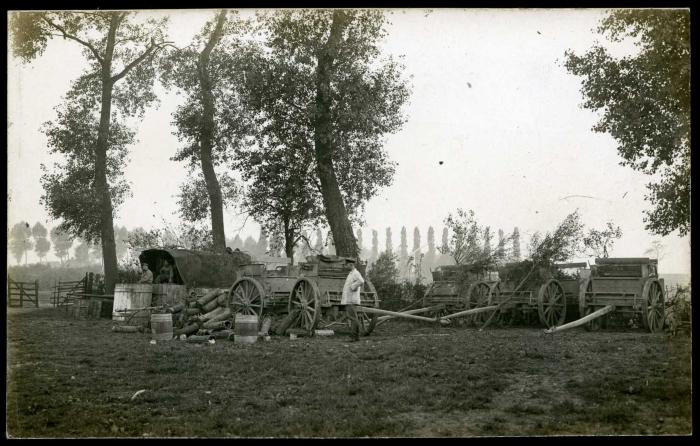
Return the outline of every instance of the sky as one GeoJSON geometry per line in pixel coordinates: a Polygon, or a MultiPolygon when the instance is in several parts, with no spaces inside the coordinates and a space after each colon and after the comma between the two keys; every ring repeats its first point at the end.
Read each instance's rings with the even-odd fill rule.
{"type": "MultiPolygon", "coordinates": [[[[568,73],[562,65],[566,49],[581,53],[602,39],[594,30],[605,11],[594,9],[510,10],[471,9],[407,10],[386,10],[390,21],[381,49],[386,55],[401,56],[413,93],[404,108],[407,120],[399,132],[386,136],[385,149],[397,166],[392,184],[367,203],[362,227],[365,246],[369,246],[372,229],[379,231],[379,247],[383,250],[385,229],[392,227],[394,247],[398,246],[401,227],[406,226],[410,248],[414,226],[419,228],[425,250],[428,226],[434,227],[438,241],[445,217],[459,208],[474,210],[480,223],[509,233],[519,227],[523,252],[532,233],[552,230],[566,215],[578,209],[587,228],[601,229],[611,220],[624,231],[609,255],[621,257],[644,257],[653,240],[659,240],[666,246],[659,267],[661,273],[690,273],[690,237],[653,235],[644,229],[643,213],[650,205],[644,198],[649,177],[620,164],[615,142],[609,135],[591,131],[598,115],[581,107],[580,79],[568,73]]],[[[42,56],[28,64],[22,64],[8,52],[8,226],[22,220],[56,226],[40,203],[40,163],[51,164],[55,159],[46,151],[46,138],[40,131],[41,124],[55,118],[55,108],[85,64],[79,44],[53,39],[42,56]]],[[[158,87],[160,106],[149,109],[137,129],[138,142],[131,147],[130,161],[124,173],[133,194],[119,210],[115,223],[130,228],[177,227],[176,193],[186,176],[186,165],[169,160],[179,145],[170,121],[181,98],[158,87]]],[[[213,14],[212,10],[168,10],[148,13],[171,15],[170,39],[184,46],[213,14]]],[[[237,208],[225,212],[226,237],[257,235],[260,227],[237,208]]],[[[624,43],[611,48],[614,54],[628,54],[634,46],[624,43]]],[[[252,15],[253,10],[242,10],[242,15],[252,15]]],[[[32,252],[28,261],[37,261],[32,252]]]]}

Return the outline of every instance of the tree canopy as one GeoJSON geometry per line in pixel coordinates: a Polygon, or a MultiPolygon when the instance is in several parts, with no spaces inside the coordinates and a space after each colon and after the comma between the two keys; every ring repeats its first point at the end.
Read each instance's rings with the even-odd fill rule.
{"type": "Polygon", "coordinates": [[[400,109],[408,97],[408,88],[401,76],[402,66],[392,58],[380,58],[378,43],[383,36],[386,20],[381,12],[376,10],[319,10],[287,10],[261,15],[263,38],[267,50],[250,58],[246,75],[248,86],[248,104],[256,113],[260,134],[268,146],[299,152],[308,157],[314,191],[323,201],[326,218],[342,255],[356,255],[357,248],[351,226],[361,218],[365,202],[376,194],[379,188],[389,185],[395,168],[383,148],[383,135],[399,130],[404,120],[400,109]]]}
{"type": "Polygon", "coordinates": [[[600,112],[600,119],[592,130],[612,135],[618,144],[617,150],[622,159],[621,164],[650,175],[654,180],[648,184],[649,193],[646,198],[653,207],[645,212],[646,229],[661,235],[667,235],[676,230],[684,236],[690,229],[690,11],[686,9],[627,9],[608,12],[596,31],[613,43],[631,39],[636,47],[636,53],[619,58],[613,56],[599,43],[581,56],[567,50],[565,65],[569,72],[582,78],[583,107],[600,112]]]}

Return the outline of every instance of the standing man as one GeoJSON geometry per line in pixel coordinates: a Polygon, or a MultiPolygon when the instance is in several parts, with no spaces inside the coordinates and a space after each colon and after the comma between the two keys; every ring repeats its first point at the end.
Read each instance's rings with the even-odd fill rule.
{"type": "Polygon", "coordinates": [[[347,316],[350,321],[351,331],[351,342],[355,342],[359,341],[359,336],[360,326],[355,307],[355,305],[361,305],[361,291],[364,281],[361,274],[356,268],[354,259],[347,259],[347,261],[350,265],[351,269],[346,279],[343,289],[341,301],[341,305],[345,305],[345,308],[347,316]]]}
{"type": "Polygon", "coordinates": [[[146,283],[150,284],[153,283],[153,275],[149,268],[148,264],[144,262],[142,265],[142,274],[140,279],[137,283],[146,283]]]}
{"type": "Polygon", "coordinates": [[[173,278],[173,267],[167,259],[164,259],[163,265],[161,268],[159,275],[157,279],[157,283],[174,283],[173,278]]]}

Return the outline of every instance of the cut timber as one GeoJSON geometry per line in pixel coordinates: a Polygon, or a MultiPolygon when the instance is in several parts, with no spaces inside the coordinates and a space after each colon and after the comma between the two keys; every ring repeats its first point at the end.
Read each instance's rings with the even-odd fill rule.
{"type": "Polygon", "coordinates": [[[217,299],[214,299],[206,304],[202,306],[201,305],[202,312],[207,313],[217,308],[219,308],[219,304],[217,299]]]}
{"type": "Polygon", "coordinates": [[[199,324],[191,324],[179,329],[174,331],[174,335],[177,336],[184,334],[187,335],[196,332],[199,328],[199,324]]]}
{"type": "Polygon", "coordinates": [[[276,335],[284,336],[287,330],[299,316],[299,310],[294,310],[285,316],[284,318],[276,328],[275,331],[276,335]]]}
{"type": "Polygon", "coordinates": [[[548,334],[557,332],[580,326],[586,324],[592,320],[602,316],[615,310],[615,305],[608,305],[587,315],[575,321],[570,322],[566,324],[548,329],[543,332],[548,334]]]}
{"type": "Polygon", "coordinates": [[[197,300],[195,303],[200,308],[218,297],[222,292],[222,290],[216,289],[209,292],[197,300]]]}
{"type": "Polygon", "coordinates": [[[203,328],[213,330],[217,330],[230,329],[232,325],[230,320],[223,320],[215,321],[211,320],[209,321],[208,321],[202,325],[203,328]]]}
{"type": "MultiPolygon", "coordinates": [[[[406,311],[402,311],[399,313],[404,314],[418,314],[433,311],[442,307],[441,305],[438,305],[434,306],[406,311]]],[[[394,318],[398,316],[394,316],[384,315],[386,316],[381,316],[377,318],[377,322],[380,322],[394,318]]]]}
{"type": "Polygon", "coordinates": [[[206,322],[217,322],[226,320],[230,318],[232,314],[232,310],[229,308],[225,308],[221,311],[217,313],[213,316],[206,320],[206,322]]]}
{"type": "Polygon", "coordinates": [[[434,318],[430,318],[419,316],[403,313],[395,312],[371,307],[357,306],[357,311],[372,314],[377,314],[398,317],[404,318],[424,321],[429,322],[435,322],[439,319],[434,318]]]}
{"type": "Polygon", "coordinates": [[[218,307],[205,314],[198,317],[199,320],[203,321],[207,321],[212,319],[213,318],[222,314],[227,310],[229,310],[229,315],[230,313],[230,309],[220,308],[222,307],[218,307]]]}
{"type": "Polygon", "coordinates": [[[488,306],[475,308],[454,313],[439,317],[441,319],[449,319],[469,315],[471,315],[494,310],[499,307],[496,305],[491,305],[493,306],[488,306]]]}

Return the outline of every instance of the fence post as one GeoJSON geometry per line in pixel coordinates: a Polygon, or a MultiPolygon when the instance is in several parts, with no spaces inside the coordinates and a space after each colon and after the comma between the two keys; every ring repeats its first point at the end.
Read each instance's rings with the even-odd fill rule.
{"type": "Polygon", "coordinates": [[[38,284],[38,280],[39,279],[35,280],[35,303],[36,308],[39,308],[39,297],[38,288],[39,290],[38,284]]]}
{"type": "Polygon", "coordinates": [[[18,282],[19,286],[20,296],[20,308],[24,307],[23,306],[24,290],[23,284],[22,282],[18,282]]]}

